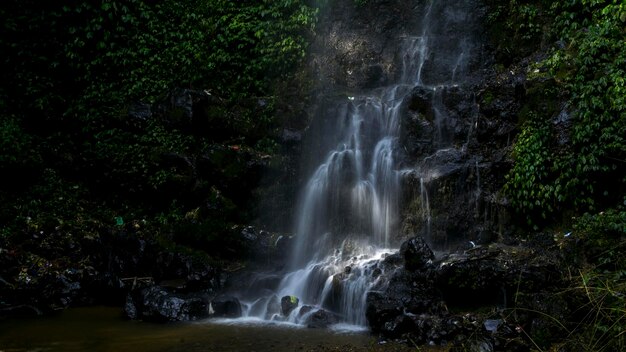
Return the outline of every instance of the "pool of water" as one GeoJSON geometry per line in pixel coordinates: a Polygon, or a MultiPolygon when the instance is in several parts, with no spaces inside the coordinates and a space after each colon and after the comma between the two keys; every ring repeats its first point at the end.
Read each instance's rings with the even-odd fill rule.
{"type": "Polygon", "coordinates": [[[304,328],[295,326],[261,324],[257,322],[209,321],[188,323],[156,324],[127,320],[121,317],[119,308],[100,307],[70,309],[53,316],[23,319],[8,319],[0,320],[0,352],[30,351],[35,352],[78,351],[130,351],[134,352],[153,351],[302,351],[416,351],[416,348],[393,342],[381,344],[367,332],[361,332],[341,330],[336,331],[304,328]]]}

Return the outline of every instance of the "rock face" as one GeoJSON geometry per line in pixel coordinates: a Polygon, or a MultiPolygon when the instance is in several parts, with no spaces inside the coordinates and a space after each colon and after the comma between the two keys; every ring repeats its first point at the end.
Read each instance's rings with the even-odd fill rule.
{"type": "Polygon", "coordinates": [[[436,260],[424,240],[417,237],[403,243],[401,253],[404,258],[404,264],[397,261],[393,262],[396,268],[387,285],[380,290],[370,292],[367,297],[367,318],[372,331],[388,338],[410,338],[415,344],[444,344],[453,343],[462,344],[473,343],[492,346],[492,350],[506,350],[502,346],[514,346],[521,337],[520,325],[523,329],[539,328],[546,323],[545,316],[526,312],[518,321],[505,313],[508,309],[513,309],[521,300],[543,302],[541,312],[549,312],[564,318],[569,308],[565,302],[554,297],[547,299],[548,293],[559,286],[560,275],[558,263],[551,253],[543,253],[538,249],[522,247],[509,247],[502,245],[478,246],[457,254],[450,254],[436,260]],[[490,311],[486,314],[468,314],[467,311],[490,311]]]}
{"type": "Polygon", "coordinates": [[[411,2],[395,0],[371,0],[360,5],[353,1],[332,1],[322,8],[311,50],[308,67],[315,80],[313,94],[317,96],[310,115],[317,117],[303,136],[303,150],[315,150],[314,154],[302,156],[303,176],[312,174],[314,165],[319,165],[319,157],[329,151],[320,149],[333,133],[321,126],[336,126],[332,119],[345,115],[337,103],[377,87],[383,87],[398,81],[403,43],[412,36],[419,36],[426,27],[429,48],[424,56],[419,81],[408,95],[402,97],[402,106],[399,115],[401,126],[397,152],[394,156],[402,173],[401,225],[396,241],[400,242],[412,234],[419,233],[436,250],[456,249],[472,241],[485,244],[510,234],[507,225],[510,221],[506,200],[499,194],[512,163],[508,156],[516,131],[517,117],[524,95],[524,75],[517,71],[498,74],[493,68],[495,60],[485,32],[484,24],[488,11],[483,2],[474,0],[429,2],[411,2]],[[428,12],[431,16],[425,21],[420,15],[428,12]]]}
{"type": "Polygon", "coordinates": [[[403,243],[400,249],[400,253],[404,260],[406,270],[413,271],[424,269],[428,269],[435,257],[433,253],[422,237],[414,237],[403,243]]]}

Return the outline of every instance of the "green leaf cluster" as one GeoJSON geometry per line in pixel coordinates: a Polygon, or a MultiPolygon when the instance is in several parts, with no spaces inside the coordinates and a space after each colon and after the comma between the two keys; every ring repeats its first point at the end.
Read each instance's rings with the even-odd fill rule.
{"type": "MultiPolygon", "coordinates": [[[[539,64],[555,82],[567,101],[571,115],[571,126],[565,131],[568,135],[567,145],[559,145],[555,142],[557,131],[554,111],[535,111],[534,122],[525,124],[514,149],[515,164],[507,180],[506,191],[516,209],[527,217],[528,223],[536,225],[552,216],[569,212],[577,213],[600,210],[614,207],[622,201],[626,183],[626,91],[625,87],[626,67],[626,6],[622,1],[574,0],[551,3],[548,10],[555,14],[556,20],[550,23],[550,30],[554,38],[558,38],[548,58],[539,64]]],[[[546,100],[555,98],[547,95],[546,100]]]]}

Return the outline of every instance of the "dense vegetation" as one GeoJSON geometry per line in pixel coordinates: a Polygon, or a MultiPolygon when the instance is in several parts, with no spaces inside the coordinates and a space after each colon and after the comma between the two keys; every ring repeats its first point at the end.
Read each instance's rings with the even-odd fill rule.
{"type": "MultiPolygon", "coordinates": [[[[517,162],[508,182],[509,194],[514,205],[526,215],[530,223],[537,225],[561,213],[579,214],[583,212],[597,212],[623,204],[626,166],[626,95],[624,79],[626,71],[626,49],[624,45],[626,12],[625,5],[619,1],[572,1],[561,3],[555,3],[543,9],[549,15],[555,14],[556,19],[550,26],[550,34],[559,40],[546,59],[538,63],[530,77],[536,81],[543,80],[543,86],[535,98],[545,100],[551,96],[553,100],[558,91],[564,93],[567,106],[542,106],[543,112],[533,108],[526,110],[526,122],[513,154],[517,162]],[[568,128],[568,138],[559,140],[557,128],[564,125],[568,128]]],[[[529,29],[541,27],[532,22],[535,18],[525,18],[529,29]]],[[[538,7],[526,6],[535,10],[528,13],[538,13],[538,7]]]]}
{"type": "Polygon", "coordinates": [[[2,57],[0,96],[0,248],[19,248],[23,241],[52,234],[74,240],[113,230],[136,232],[174,244],[193,245],[218,258],[235,255],[238,241],[235,225],[249,221],[251,208],[247,203],[263,158],[275,150],[276,106],[280,104],[277,93],[291,78],[305,55],[307,33],[315,22],[315,11],[299,0],[232,1],[222,0],[162,1],[126,0],[75,1],[69,0],[49,2],[7,0],[0,7],[0,50],[2,57]]]}
{"type": "MultiPolygon", "coordinates": [[[[624,292],[626,288],[626,264],[621,255],[626,247],[626,80],[626,3],[620,0],[512,1],[495,5],[496,10],[491,16],[498,27],[514,36],[514,40],[500,47],[500,62],[506,65],[516,65],[516,59],[531,57],[534,61],[527,66],[526,99],[519,116],[521,130],[513,149],[513,167],[508,176],[505,193],[522,224],[534,230],[555,232],[555,238],[568,262],[571,287],[562,293],[570,298],[580,295],[578,315],[570,321],[559,321],[561,332],[569,336],[561,343],[574,350],[595,351],[623,350],[626,343],[623,328],[626,318],[624,292]]],[[[549,341],[536,341],[545,348],[549,341]]]]}

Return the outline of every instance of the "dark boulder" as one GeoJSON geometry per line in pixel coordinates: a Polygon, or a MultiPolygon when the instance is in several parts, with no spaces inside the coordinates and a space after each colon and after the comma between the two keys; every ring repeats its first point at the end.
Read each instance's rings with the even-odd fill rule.
{"type": "Polygon", "coordinates": [[[282,315],[287,316],[299,305],[299,299],[295,296],[286,296],[282,297],[280,302],[282,315]]]}
{"type": "Polygon", "coordinates": [[[222,317],[235,318],[241,317],[242,313],[242,307],[240,301],[235,297],[227,295],[220,295],[211,301],[212,312],[212,316],[218,317],[222,317]]]}
{"type": "Polygon", "coordinates": [[[124,309],[127,316],[132,319],[139,319],[147,321],[159,322],[176,321],[185,321],[203,319],[209,317],[209,300],[207,295],[200,293],[186,295],[174,293],[160,286],[151,286],[140,290],[129,293],[124,309]]]}
{"type": "Polygon", "coordinates": [[[298,313],[298,318],[301,318],[310,313],[313,312],[314,308],[314,307],[307,305],[305,305],[301,307],[298,313]]]}
{"type": "Polygon", "coordinates": [[[415,86],[411,92],[405,99],[405,101],[409,110],[417,112],[431,122],[433,118],[433,110],[432,101],[434,93],[432,89],[420,86],[415,86]]]}
{"type": "Polygon", "coordinates": [[[304,323],[307,327],[312,328],[327,328],[331,325],[337,323],[338,321],[337,317],[332,313],[322,309],[320,309],[309,315],[307,317],[304,323]]]}
{"type": "Polygon", "coordinates": [[[401,245],[400,253],[404,259],[405,268],[410,271],[414,271],[422,269],[427,269],[431,264],[434,259],[434,255],[433,253],[422,237],[413,237],[401,245]]]}
{"type": "Polygon", "coordinates": [[[403,263],[403,259],[400,253],[394,253],[389,255],[385,256],[381,264],[382,268],[393,268],[400,267],[403,263]]]}
{"type": "Polygon", "coordinates": [[[393,274],[386,289],[382,291],[373,291],[368,294],[367,299],[366,316],[372,331],[385,334],[390,333],[396,335],[410,332],[410,324],[401,316],[408,315],[420,315],[424,314],[435,315],[444,314],[448,311],[438,291],[434,289],[431,280],[426,276],[413,273],[406,270],[400,269],[393,274]]]}

